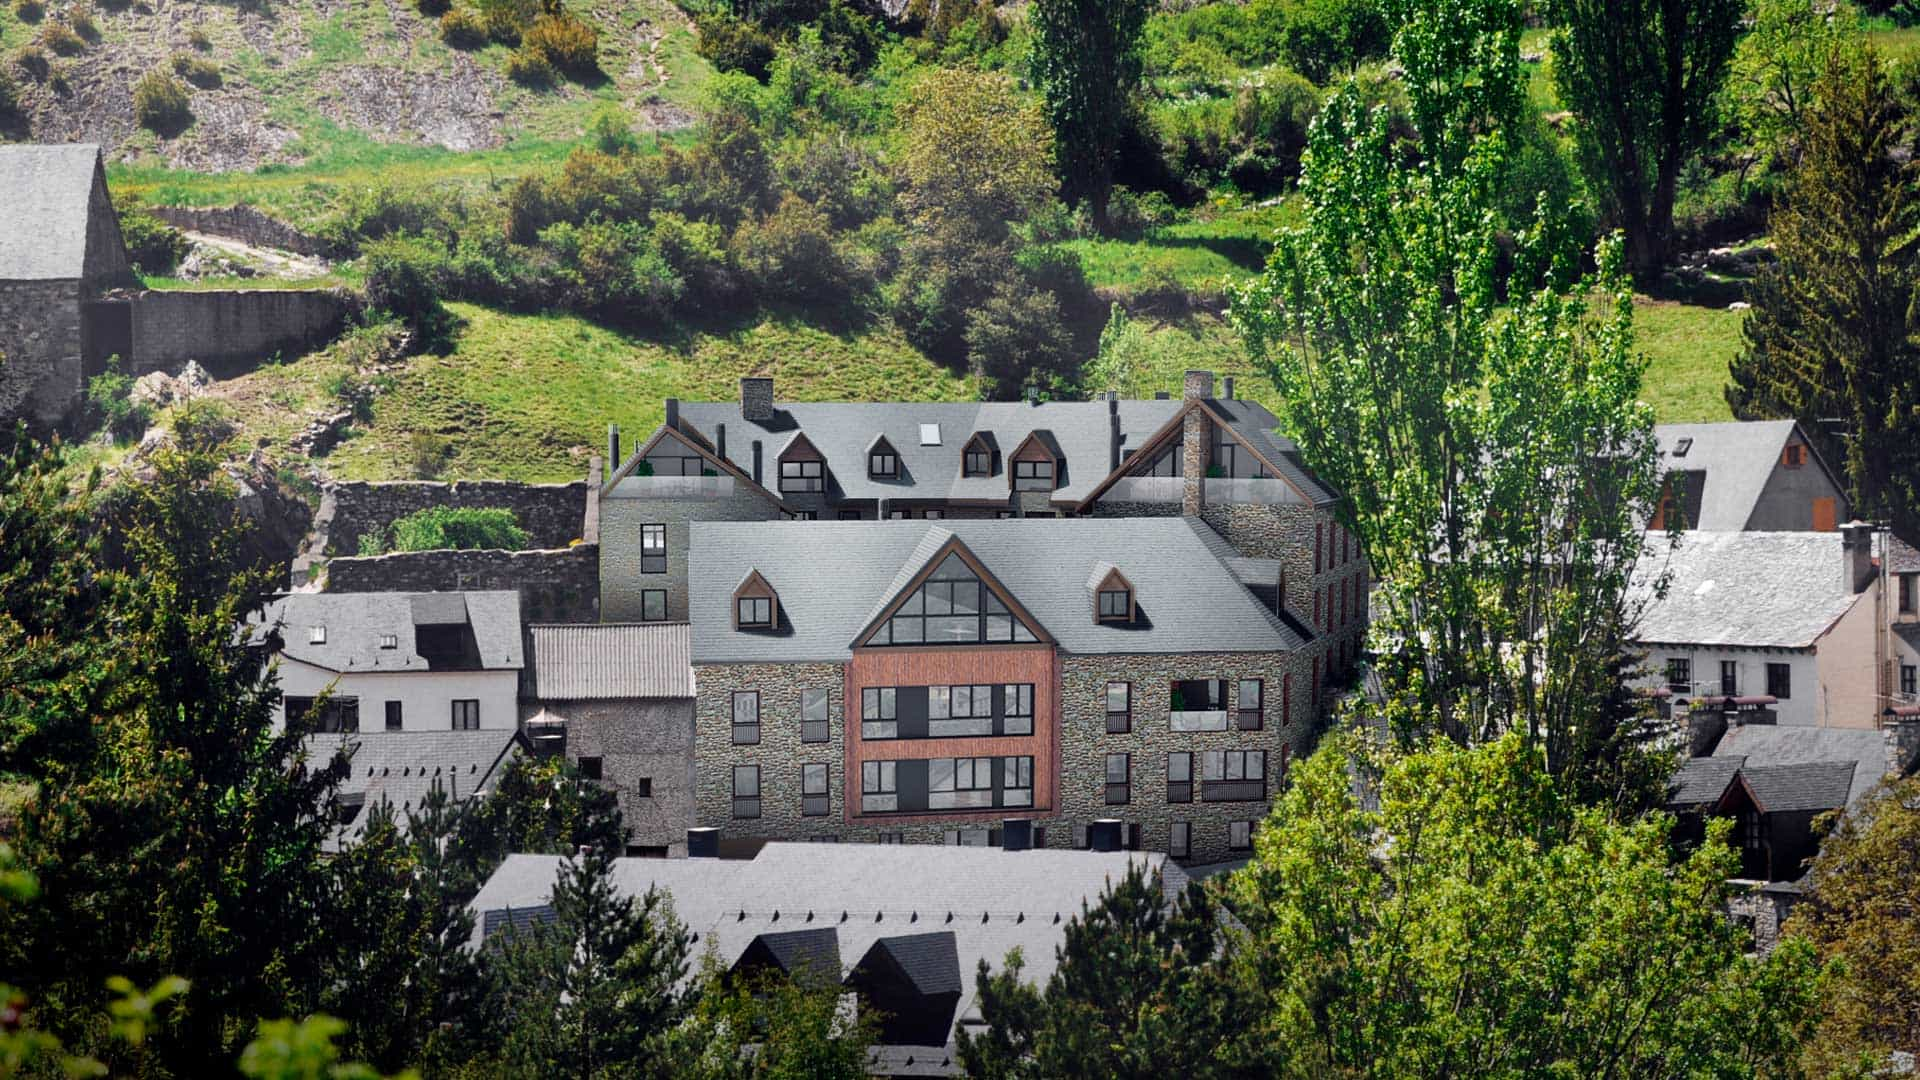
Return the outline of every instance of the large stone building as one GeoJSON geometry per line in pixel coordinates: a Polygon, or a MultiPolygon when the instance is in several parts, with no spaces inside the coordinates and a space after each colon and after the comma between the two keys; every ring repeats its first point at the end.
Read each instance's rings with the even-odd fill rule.
{"type": "Polygon", "coordinates": [[[1833,531],[1851,518],[1845,488],[1799,425],[1792,420],[1657,425],[1655,432],[1666,478],[1651,528],[1722,532],[1745,531],[1833,531]]]}

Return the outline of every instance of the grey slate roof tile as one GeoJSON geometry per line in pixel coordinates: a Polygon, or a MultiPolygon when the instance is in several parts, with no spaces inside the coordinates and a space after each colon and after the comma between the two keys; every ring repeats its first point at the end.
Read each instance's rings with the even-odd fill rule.
{"type": "Polygon", "coordinates": [[[502,765],[520,746],[517,729],[312,734],[305,741],[309,767],[321,767],[345,746],[353,748],[349,771],[337,790],[343,798],[363,800],[363,809],[340,834],[340,839],[360,835],[376,805],[389,804],[397,825],[405,831],[408,810],[418,810],[431,790],[444,790],[455,802],[492,789],[502,765]]]}
{"type": "Polygon", "coordinates": [[[264,613],[249,619],[249,640],[263,644],[269,631],[279,627],[283,655],[333,672],[430,671],[427,660],[416,651],[415,627],[470,621],[483,670],[519,670],[524,664],[519,595],[514,590],[439,594],[385,593],[292,593],[267,603],[264,613]],[[311,627],[325,627],[325,642],[312,642],[311,627]],[[382,648],[382,637],[392,635],[396,647],[382,648]]]}
{"type": "Polygon", "coordinates": [[[686,623],[533,625],[530,629],[531,650],[528,688],[534,698],[550,701],[662,698],[691,698],[694,693],[691,663],[691,629],[686,623]]]}
{"type": "Polygon", "coordinates": [[[842,976],[842,968],[837,931],[828,925],[801,930],[761,933],[749,944],[748,951],[763,950],[783,972],[793,976],[805,973],[828,983],[837,983],[842,976]]]}
{"type": "Polygon", "coordinates": [[[1887,765],[1884,736],[1878,730],[1786,725],[1742,725],[1729,729],[1715,748],[1713,757],[1739,757],[1750,767],[1768,767],[1806,763],[1835,762],[1858,763],[1848,795],[1848,804],[1856,802],[1884,777],[1887,765]]]}
{"type": "Polygon", "coordinates": [[[1737,531],[1745,528],[1796,424],[1790,420],[1684,424],[1665,424],[1654,427],[1662,470],[1704,472],[1705,479],[1697,521],[1688,523],[1703,531],[1737,531]],[[1691,440],[1684,455],[1674,456],[1683,440],[1691,440]]]}
{"type": "Polygon", "coordinates": [[[84,276],[89,208],[100,148],[94,144],[61,145],[0,145],[0,208],[4,208],[4,225],[0,225],[0,279],[13,281],[78,279],[84,276]]]}
{"type": "Polygon", "coordinates": [[[961,986],[956,938],[952,930],[929,933],[882,938],[874,944],[874,950],[885,950],[902,972],[922,995],[959,993],[961,986]]]}
{"type": "Polygon", "coordinates": [[[1732,783],[1745,758],[1739,756],[1717,757],[1693,757],[1683,761],[1669,782],[1668,805],[1672,807],[1688,807],[1711,806],[1716,804],[1732,783]]]}
{"type": "Polygon", "coordinates": [[[1762,810],[1768,813],[1834,810],[1847,805],[1857,766],[1852,761],[1831,761],[1769,766],[1745,765],[1740,771],[1740,775],[1762,810]]]}
{"type": "Polygon", "coordinates": [[[1650,602],[1633,637],[1642,643],[1711,645],[1807,649],[1863,596],[1845,586],[1841,534],[1826,532],[1684,532],[1671,541],[1666,533],[1650,533],[1634,579],[1634,596],[1650,602]],[[1651,586],[1663,571],[1670,574],[1666,596],[1654,600],[1651,586]]]}

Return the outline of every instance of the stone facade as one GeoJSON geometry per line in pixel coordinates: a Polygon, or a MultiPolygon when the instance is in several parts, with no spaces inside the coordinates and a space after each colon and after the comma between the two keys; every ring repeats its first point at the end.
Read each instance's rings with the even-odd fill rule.
{"type": "Polygon", "coordinates": [[[600,502],[600,610],[604,620],[614,622],[642,621],[645,591],[666,590],[666,620],[683,621],[688,618],[687,563],[691,521],[748,521],[777,519],[783,515],[775,505],[732,477],[662,477],[623,477],[600,502]],[[642,573],[642,526],[657,523],[666,526],[666,570],[658,573],[642,573]]]}
{"type": "Polygon", "coordinates": [[[335,557],[326,563],[325,588],[331,592],[519,590],[525,622],[598,622],[599,556],[597,545],[581,544],[570,548],[513,552],[497,550],[444,550],[396,553],[373,557],[335,557]]]}
{"type": "Polygon", "coordinates": [[[844,666],[837,663],[695,665],[697,700],[694,725],[696,769],[696,816],[701,826],[716,826],[730,834],[786,840],[823,836],[857,839],[844,823],[846,794],[845,683],[844,666]],[[827,743],[802,743],[801,700],[805,689],[828,689],[830,705],[827,743]],[[760,816],[756,819],[735,819],[733,812],[733,766],[760,767],[760,816]],[[732,734],[732,695],[736,690],[759,693],[759,742],[735,746],[732,734]],[[801,765],[827,764],[829,777],[827,814],[820,816],[802,816],[801,765]]]}
{"type": "Polygon", "coordinates": [[[175,369],[192,359],[218,377],[229,377],[244,373],[277,353],[299,354],[333,339],[359,307],[344,290],[286,290],[150,291],[134,294],[130,303],[132,344],[129,359],[133,373],[175,369]]]}
{"type": "Polygon", "coordinates": [[[566,757],[577,765],[584,757],[601,760],[601,784],[617,794],[630,847],[664,848],[670,857],[685,856],[687,831],[694,823],[694,701],[685,699],[634,699],[605,701],[541,702],[544,719],[566,721],[566,757]]]}
{"type": "Polygon", "coordinates": [[[0,417],[22,417],[44,426],[58,424],[81,394],[83,378],[80,285],[73,280],[58,281],[0,281],[0,417]]]}
{"type": "MultiPolygon", "coordinates": [[[[319,553],[330,555],[355,555],[360,535],[386,529],[393,521],[430,507],[511,509],[528,536],[529,549],[562,549],[578,541],[592,543],[597,538],[586,535],[589,497],[599,485],[591,479],[564,484],[530,484],[502,481],[419,482],[412,481],[336,483],[325,490],[314,528],[325,532],[325,542],[319,553]]],[[[589,467],[597,473],[598,459],[589,467]]]]}
{"type": "Polygon", "coordinates": [[[1205,505],[1200,517],[1245,557],[1275,559],[1282,563],[1285,605],[1291,614],[1322,636],[1319,643],[1336,675],[1350,670],[1364,643],[1370,576],[1356,540],[1347,536],[1331,506],[1314,507],[1306,504],[1222,504],[1205,505]]]}
{"type": "Polygon", "coordinates": [[[1734,894],[1727,900],[1726,910],[1730,920],[1752,933],[1755,950],[1762,955],[1770,953],[1779,940],[1781,931],[1802,895],[1797,886],[1735,879],[1730,882],[1734,894]]]}

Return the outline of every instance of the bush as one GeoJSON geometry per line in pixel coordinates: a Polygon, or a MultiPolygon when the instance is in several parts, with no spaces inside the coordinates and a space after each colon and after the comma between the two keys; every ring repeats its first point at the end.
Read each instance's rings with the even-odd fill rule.
{"type": "Polygon", "coordinates": [[[555,69],[577,79],[589,78],[597,72],[597,33],[591,25],[580,19],[563,12],[558,14],[540,16],[523,34],[521,50],[543,56],[555,69]]]}
{"type": "Polygon", "coordinates": [[[212,42],[208,34],[201,27],[195,27],[187,33],[187,41],[190,47],[202,52],[210,51],[212,47],[212,42]]]}
{"type": "Polygon", "coordinates": [[[134,379],[125,370],[119,356],[114,356],[108,370],[88,380],[86,396],[90,411],[102,428],[118,441],[139,438],[146,430],[151,419],[148,407],[131,400],[130,393],[134,379]]]}
{"type": "Polygon", "coordinates": [[[405,552],[450,549],[474,550],[481,549],[524,550],[530,539],[511,510],[502,508],[460,508],[437,506],[427,508],[394,521],[391,527],[392,550],[405,552]]]}
{"type": "Polygon", "coordinates": [[[44,16],[45,10],[42,0],[14,0],[12,7],[13,13],[18,20],[24,23],[38,23],[44,16]]]}
{"type": "Polygon", "coordinates": [[[404,233],[427,234],[452,233],[453,222],[462,216],[460,203],[450,200],[444,192],[425,188],[399,188],[384,185],[376,187],[355,187],[338,196],[330,212],[314,227],[315,234],[341,255],[357,253],[366,242],[404,233]]]}
{"type": "Polygon", "coordinates": [[[542,0],[475,0],[489,37],[493,40],[509,46],[519,46],[523,32],[542,14],[542,0]]]}
{"type": "Polygon", "coordinates": [[[79,55],[86,50],[86,43],[72,28],[62,22],[48,22],[43,26],[39,36],[39,42],[48,50],[59,56],[67,57],[79,55]]]}
{"type": "Polygon", "coordinates": [[[171,227],[148,211],[134,199],[123,197],[120,204],[118,218],[123,241],[129,258],[140,273],[150,275],[169,275],[190,250],[191,244],[182,233],[171,227]]]}
{"type": "Polygon", "coordinates": [[[447,13],[452,7],[451,0],[415,0],[416,10],[423,16],[429,18],[438,18],[447,13]]]}
{"type": "Polygon", "coordinates": [[[44,81],[50,76],[51,68],[47,55],[39,46],[29,44],[21,47],[14,55],[14,63],[23,72],[35,80],[44,81]]]}
{"type": "Polygon", "coordinates": [[[777,50],[776,41],[756,23],[736,18],[721,11],[713,11],[698,16],[695,21],[698,37],[697,52],[722,72],[740,72],[764,83],[777,50]]]}
{"type": "Polygon", "coordinates": [[[76,6],[66,13],[66,22],[77,35],[90,43],[97,42],[101,36],[90,8],[83,6],[76,6]]]}
{"type": "Polygon", "coordinates": [[[17,117],[19,107],[19,93],[17,85],[11,75],[0,68],[0,126],[17,117]]]}
{"type": "Polygon", "coordinates": [[[203,89],[218,88],[222,83],[222,78],[218,64],[209,60],[182,53],[173,55],[171,62],[174,72],[190,84],[203,89]]]}
{"type": "Polygon", "coordinates": [[[171,136],[186,128],[193,120],[189,105],[189,92],[184,84],[167,72],[157,69],[150,71],[137,82],[132,93],[135,116],[139,125],[162,136],[171,136]]]}
{"type": "Polygon", "coordinates": [[[702,305],[727,306],[741,299],[745,286],[730,257],[725,233],[719,226],[709,222],[690,220],[680,214],[667,211],[657,211],[651,215],[650,242],[665,263],[684,284],[685,294],[697,297],[702,305]]]}
{"type": "Polygon", "coordinates": [[[470,9],[455,7],[441,15],[439,21],[439,33],[442,41],[450,47],[463,50],[477,49],[485,45],[488,39],[485,21],[470,9]]]}
{"type": "Polygon", "coordinates": [[[847,299],[850,272],[837,247],[828,217],[789,191],[773,213],[757,223],[743,223],[735,233],[732,248],[742,270],[760,293],[771,297],[816,302],[847,299]]]}
{"type": "Polygon", "coordinates": [[[517,50],[508,57],[505,67],[507,77],[517,83],[530,88],[543,88],[551,86],[557,79],[558,73],[551,61],[543,53],[525,48],[517,50]]]}
{"type": "Polygon", "coordinates": [[[627,321],[659,321],[666,318],[685,291],[683,282],[637,222],[615,222],[596,216],[579,225],[564,222],[551,226],[541,234],[541,242],[553,253],[570,296],[570,306],[598,311],[609,317],[627,321]]]}
{"type": "Polygon", "coordinates": [[[435,246],[418,237],[391,237],[369,243],[364,250],[365,295],[370,307],[388,312],[403,322],[419,336],[421,346],[436,348],[446,344],[452,327],[452,318],[442,305],[441,280],[445,257],[435,246]]]}
{"type": "Polygon", "coordinates": [[[1392,42],[1392,29],[1378,0],[1283,0],[1284,20],[1280,34],[1282,52],[1290,67],[1322,86],[1337,72],[1349,71],[1362,62],[1385,55],[1392,42]]]}
{"type": "Polygon", "coordinates": [[[1001,282],[984,303],[967,315],[965,339],[969,364],[985,376],[997,397],[1012,398],[1027,384],[1050,385],[1073,376],[1073,346],[1053,294],[1025,287],[1017,283],[1001,282]]]}

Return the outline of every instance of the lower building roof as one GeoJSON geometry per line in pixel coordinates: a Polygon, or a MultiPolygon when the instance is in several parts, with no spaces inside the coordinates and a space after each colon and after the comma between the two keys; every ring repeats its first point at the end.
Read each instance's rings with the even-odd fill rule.
{"type": "Polygon", "coordinates": [[[1646,605],[1634,638],[1641,643],[1762,648],[1809,649],[1861,597],[1845,582],[1841,534],[1828,532],[1683,532],[1672,538],[1663,533],[1648,534],[1644,554],[1635,570],[1632,595],[1646,605]],[[1665,595],[1657,595],[1654,587],[1665,576],[1665,595]]]}
{"type": "Polygon", "coordinates": [[[685,623],[533,625],[530,629],[530,658],[526,687],[529,696],[544,701],[681,698],[692,698],[694,691],[691,663],[691,628],[685,623]]]}

